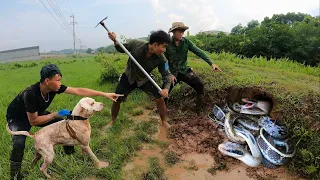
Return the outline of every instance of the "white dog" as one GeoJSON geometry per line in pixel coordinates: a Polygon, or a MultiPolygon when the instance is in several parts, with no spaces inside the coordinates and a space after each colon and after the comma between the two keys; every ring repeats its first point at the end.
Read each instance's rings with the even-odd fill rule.
{"type": "Polygon", "coordinates": [[[94,163],[95,167],[100,168],[104,168],[109,166],[108,162],[99,161],[98,159],[92,151],[89,145],[90,140],[91,128],[88,117],[89,119],[94,113],[102,110],[104,105],[100,102],[95,102],[95,100],[91,98],[85,97],[87,98],[82,98],[74,108],[72,112],[71,116],[69,116],[70,120],[63,120],[53,124],[44,127],[33,135],[26,131],[11,131],[7,124],[7,131],[12,135],[23,135],[28,136],[34,138],[35,142],[35,146],[36,152],[32,164],[36,164],[38,160],[42,157],[44,158],[44,162],[40,169],[47,178],[52,178],[47,172],[47,168],[52,162],[54,158],[54,146],[57,144],[72,146],[77,145],[81,145],[83,152],[87,153],[94,163]]]}

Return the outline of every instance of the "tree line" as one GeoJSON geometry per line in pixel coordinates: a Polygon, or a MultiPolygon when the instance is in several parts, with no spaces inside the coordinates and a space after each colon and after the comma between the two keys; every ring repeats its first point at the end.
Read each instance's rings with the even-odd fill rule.
{"type": "MultiPolygon", "coordinates": [[[[311,15],[302,13],[289,13],[285,14],[275,14],[270,18],[266,16],[262,22],[256,20],[252,20],[245,25],[239,24],[231,29],[231,33],[227,34],[223,32],[216,33],[200,32],[195,35],[190,36],[188,31],[186,36],[190,39],[200,48],[211,53],[229,52],[241,56],[250,58],[255,56],[259,57],[261,56],[270,59],[287,58],[307,65],[316,66],[320,64],[320,17],[312,17],[311,15]]],[[[115,53],[116,51],[113,45],[110,45],[105,47],[101,47],[95,50],[107,53],[115,53]]],[[[126,41],[127,39],[123,36],[121,36],[121,41],[126,41]]],[[[87,53],[91,53],[92,49],[88,48],[87,53]]]]}
{"type": "Polygon", "coordinates": [[[320,64],[320,17],[312,17],[311,15],[300,13],[289,13],[285,14],[276,14],[271,17],[273,18],[265,17],[261,24],[258,20],[253,20],[247,23],[247,27],[240,24],[232,28],[231,33],[228,35],[222,32],[214,34],[206,33],[201,32],[193,36],[188,37],[199,47],[211,53],[230,52],[238,55],[247,57],[260,56],[266,57],[268,59],[288,58],[307,65],[315,66],[320,64]]]}

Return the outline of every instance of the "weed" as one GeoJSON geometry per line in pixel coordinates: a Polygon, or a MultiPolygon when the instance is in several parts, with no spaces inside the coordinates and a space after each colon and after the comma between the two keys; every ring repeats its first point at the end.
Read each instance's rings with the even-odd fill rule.
{"type": "Polygon", "coordinates": [[[178,162],[179,160],[179,159],[176,153],[171,151],[167,151],[169,152],[165,152],[164,155],[165,161],[167,165],[172,166],[178,162]]]}

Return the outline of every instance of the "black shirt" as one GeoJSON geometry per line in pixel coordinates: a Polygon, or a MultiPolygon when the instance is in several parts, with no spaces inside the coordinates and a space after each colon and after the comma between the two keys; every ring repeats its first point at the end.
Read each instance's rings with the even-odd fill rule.
{"type": "Polygon", "coordinates": [[[23,121],[28,121],[27,113],[25,112],[33,113],[37,112],[40,113],[45,111],[51,103],[57,93],[58,94],[62,93],[68,88],[64,85],[61,85],[60,89],[58,91],[54,91],[47,93],[46,97],[42,97],[40,90],[40,82],[38,82],[25,89],[25,90],[19,93],[16,98],[12,101],[8,107],[7,112],[6,118],[9,119],[20,119],[23,121]]]}

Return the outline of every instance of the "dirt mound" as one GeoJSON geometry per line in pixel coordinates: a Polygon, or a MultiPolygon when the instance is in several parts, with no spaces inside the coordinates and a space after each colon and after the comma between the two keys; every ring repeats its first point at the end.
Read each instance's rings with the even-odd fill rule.
{"type": "Polygon", "coordinates": [[[181,119],[175,119],[177,124],[172,125],[168,132],[168,137],[174,140],[170,146],[169,145],[170,150],[175,152],[179,155],[192,152],[207,153],[212,155],[216,155],[218,151],[217,147],[222,141],[224,137],[219,134],[217,126],[216,124],[210,122],[207,118],[199,117],[194,115],[186,116],[181,119]],[[188,116],[188,119],[184,118],[188,116]]]}

